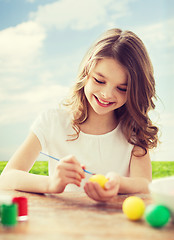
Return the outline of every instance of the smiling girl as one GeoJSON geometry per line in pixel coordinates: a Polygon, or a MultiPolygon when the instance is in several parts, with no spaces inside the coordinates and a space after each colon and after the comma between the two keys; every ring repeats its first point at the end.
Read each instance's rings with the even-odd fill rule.
{"type": "Polygon", "coordinates": [[[158,139],[157,135],[158,131],[157,127],[153,125],[148,115],[149,111],[155,108],[153,100],[155,97],[155,84],[152,65],[147,52],[143,43],[132,31],[123,31],[119,29],[111,29],[106,32],[94,43],[85,56],[80,66],[78,77],[72,90],[70,95],[64,103],[64,107],[55,109],[50,109],[39,116],[31,127],[31,132],[23,144],[9,161],[1,176],[0,182],[1,188],[44,193],[62,193],[65,189],[71,191],[84,190],[89,197],[97,201],[109,201],[119,193],[144,193],[148,192],[148,185],[152,177],[151,163],[149,153],[149,149],[156,147],[158,139]],[[45,152],[52,156],[60,158],[60,163],[49,158],[49,176],[39,176],[28,173],[40,153],[40,151],[45,152]],[[109,180],[105,185],[104,190],[96,183],[88,181],[88,176],[85,176],[83,169],[84,167],[92,172],[105,175],[109,180]]]}

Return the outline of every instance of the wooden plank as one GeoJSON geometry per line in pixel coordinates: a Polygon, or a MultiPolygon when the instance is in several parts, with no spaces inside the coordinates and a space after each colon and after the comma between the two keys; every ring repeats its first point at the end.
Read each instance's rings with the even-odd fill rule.
{"type": "MultiPolygon", "coordinates": [[[[42,239],[79,240],[88,239],[101,240],[120,239],[125,240],[129,239],[138,240],[165,240],[174,240],[174,226],[171,222],[163,228],[159,229],[155,229],[151,227],[142,219],[136,222],[128,220],[122,212],[122,204],[124,200],[129,195],[118,195],[111,203],[98,203],[90,199],[83,193],[69,193],[45,195],[39,194],[26,193],[15,191],[5,191],[12,196],[25,196],[28,198],[29,216],[29,220],[26,222],[20,222],[15,228],[9,229],[0,226],[0,239],[15,240],[25,239],[34,240],[37,236],[37,239],[42,239]]],[[[141,197],[144,200],[146,205],[152,203],[151,195],[136,195],[141,197]]]]}

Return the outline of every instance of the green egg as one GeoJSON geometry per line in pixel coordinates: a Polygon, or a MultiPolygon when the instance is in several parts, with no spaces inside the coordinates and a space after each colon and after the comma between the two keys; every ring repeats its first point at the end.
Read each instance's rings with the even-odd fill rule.
{"type": "Polygon", "coordinates": [[[162,205],[150,204],[152,205],[147,206],[145,212],[145,219],[149,225],[150,224],[153,227],[158,228],[162,227],[167,224],[170,219],[170,212],[168,208],[162,205]]]}

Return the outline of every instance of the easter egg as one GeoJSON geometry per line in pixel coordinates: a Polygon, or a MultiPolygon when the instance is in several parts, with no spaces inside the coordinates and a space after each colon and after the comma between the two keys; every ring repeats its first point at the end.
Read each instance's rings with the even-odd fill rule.
{"type": "Polygon", "coordinates": [[[152,204],[148,206],[147,207],[145,213],[145,219],[147,223],[153,227],[159,228],[162,227],[167,224],[170,218],[170,212],[168,208],[162,205],[158,205],[152,204]]]}
{"type": "Polygon", "coordinates": [[[127,198],[126,198],[123,203],[122,208],[123,212],[127,217],[127,218],[131,220],[135,220],[135,221],[140,219],[143,215],[145,210],[145,206],[144,201],[140,198],[136,196],[131,196],[127,198]]]}
{"type": "Polygon", "coordinates": [[[92,182],[97,182],[103,189],[105,185],[105,184],[108,180],[104,175],[98,174],[93,175],[92,178],[91,176],[89,180],[92,182]]]}

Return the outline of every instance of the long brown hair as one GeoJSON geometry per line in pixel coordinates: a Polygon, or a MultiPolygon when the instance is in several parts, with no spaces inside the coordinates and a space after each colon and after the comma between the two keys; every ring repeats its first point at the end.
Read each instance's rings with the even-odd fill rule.
{"type": "Polygon", "coordinates": [[[158,138],[157,134],[159,129],[153,125],[148,115],[149,111],[155,108],[155,105],[153,99],[156,99],[155,84],[152,65],[146,49],[142,41],[137,35],[130,31],[123,31],[119,29],[111,29],[107,31],[93,44],[84,57],[81,63],[77,80],[73,88],[70,96],[64,104],[69,107],[74,117],[72,121],[72,125],[75,131],[75,135],[72,135],[73,139],[77,139],[80,132],[80,124],[84,122],[88,117],[88,109],[87,100],[84,93],[84,88],[87,78],[91,71],[96,65],[98,61],[104,58],[111,58],[115,59],[126,68],[128,73],[127,102],[120,108],[115,110],[115,113],[121,125],[122,131],[129,143],[140,147],[144,150],[144,154],[146,154],[147,150],[157,146],[158,138]]]}

